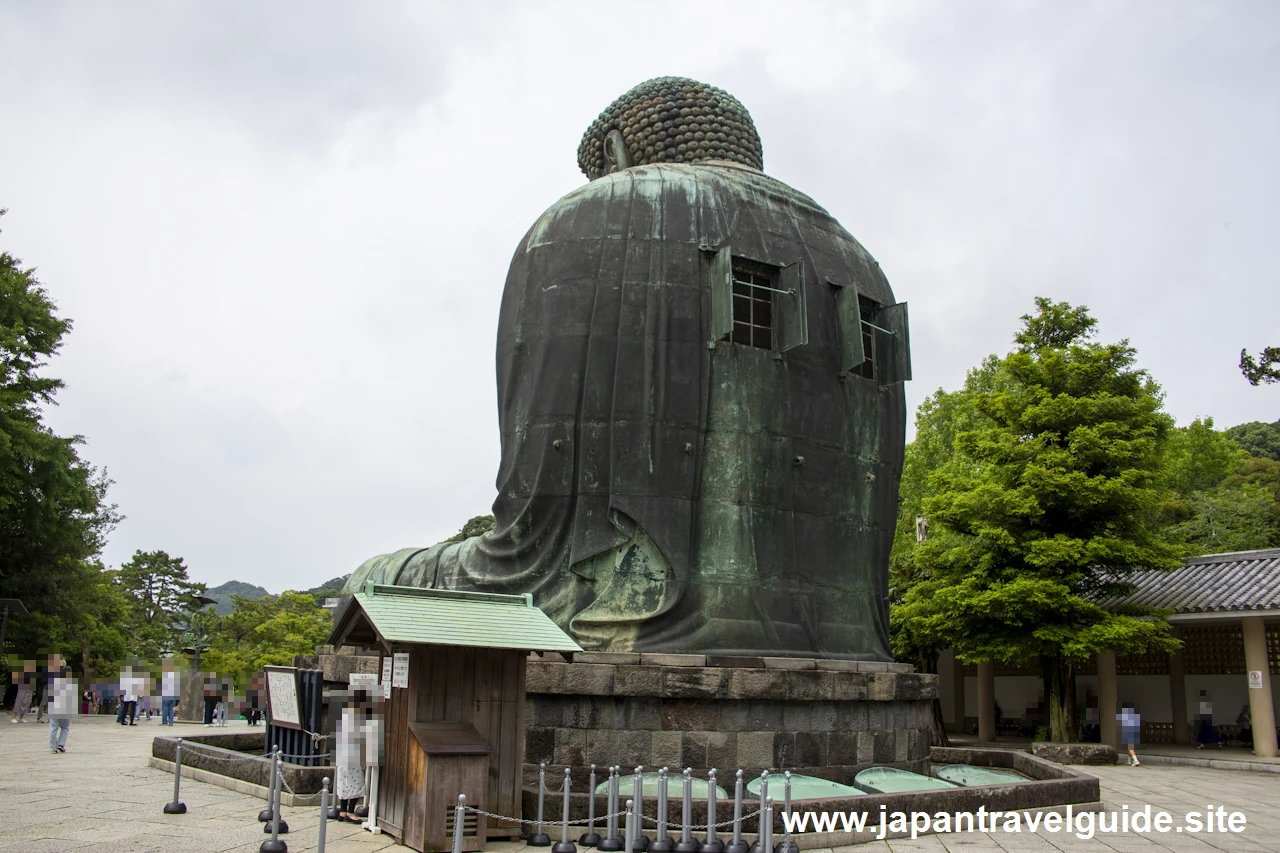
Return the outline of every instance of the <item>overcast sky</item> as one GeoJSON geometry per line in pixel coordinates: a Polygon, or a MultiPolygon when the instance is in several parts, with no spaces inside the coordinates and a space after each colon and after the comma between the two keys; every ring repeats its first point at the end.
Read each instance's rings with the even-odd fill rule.
{"type": "Polygon", "coordinates": [[[765,171],[816,198],[872,252],[911,311],[914,372],[909,407],[940,387],[954,389],[985,354],[1004,351],[1036,294],[1090,306],[1105,340],[1130,338],[1180,424],[1209,415],[1221,426],[1280,417],[1280,386],[1251,388],[1236,369],[1240,349],[1280,344],[1280,169],[1280,3],[1273,2],[595,3],[37,3],[0,0],[0,208],[0,245],[32,267],[75,328],[49,371],[68,383],[48,421],[58,432],[85,436],[84,458],[108,469],[124,520],[104,556],[114,566],[141,548],[184,556],[194,578],[214,585],[233,578],[278,590],[314,586],[385,550],[434,544],[492,505],[498,452],[493,354],[500,292],[515,244],[544,208],[585,181],[574,161],[583,130],[616,96],[649,77],[681,74],[727,89],[750,109],[763,140],[765,171]]]}

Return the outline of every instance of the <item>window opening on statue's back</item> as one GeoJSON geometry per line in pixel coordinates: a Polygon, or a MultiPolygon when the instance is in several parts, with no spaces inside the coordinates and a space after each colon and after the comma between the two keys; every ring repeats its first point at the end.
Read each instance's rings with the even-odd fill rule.
{"type": "Polygon", "coordinates": [[[766,265],[752,262],[744,259],[734,258],[732,269],[733,331],[730,340],[735,343],[766,349],[774,349],[774,291],[776,287],[776,270],[766,265]]]}
{"type": "Polygon", "coordinates": [[[863,363],[849,370],[854,375],[869,379],[875,378],[873,325],[875,316],[875,305],[868,300],[859,297],[859,305],[861,334],[864,357],[863,363]]]}

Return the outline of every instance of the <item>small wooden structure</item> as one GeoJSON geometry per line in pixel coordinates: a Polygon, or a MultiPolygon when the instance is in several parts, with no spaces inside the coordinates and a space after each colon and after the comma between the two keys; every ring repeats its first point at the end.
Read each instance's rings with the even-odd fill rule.
{"type": "MultiPolygon", "coordinates": [[[[334,645],[378,647],[389,659],[382,672],[393,672],[385,713],[385,744],[376,808],[377,824],[403,844],[423,852],[451,850],[454,806],[460,793],[466,795],[469,806],[520,819],[524,737],[525,668],[528,651],[578,652],[581,648],[533,604],[532,597],[369,584],[339,605],[330,642],[334,645]]],[[[483,850],[487,837],[519,835],[519,821],[502,822],[467,813],[462,850],[483,850]]]]}

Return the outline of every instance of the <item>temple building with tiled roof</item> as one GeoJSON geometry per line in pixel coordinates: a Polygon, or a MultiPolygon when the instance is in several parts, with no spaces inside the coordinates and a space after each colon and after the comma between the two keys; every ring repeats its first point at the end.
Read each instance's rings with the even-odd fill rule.
{"type": "MultiPolygon", "coordinates": [[[[1108,709],[1132,701],[1142,717],[1145,742],[1194,743],[1204,725],[1205,709],[1211,709],[1211,728],[1227,746],[1252,746],[1259,755],[1276,755],[1275,708],[1280,696],[1280,604],[1280,552],[1279,548],[1204,555],[1189,559],[1178,570],[1141,572],[1131,578],[1132,592],[1100,602],[1109,610],[1134,605],[1162,609],[1183,645],[1177,653],[1118,656],[1104,654],[1077,667],[1077,698],[1086,715],[1085,728],[1095,725],[1103,742],[1115,742],[1114,713],[1108,709]]],[[[1043,686],[1034,666],[961,666],[949,650],[939,659],[940,691],[946,723],[955,731],[976,731],[980,696],[990,690],[999,709],[997,733],[1031,735],[1043,724],[1043,686]]]]}

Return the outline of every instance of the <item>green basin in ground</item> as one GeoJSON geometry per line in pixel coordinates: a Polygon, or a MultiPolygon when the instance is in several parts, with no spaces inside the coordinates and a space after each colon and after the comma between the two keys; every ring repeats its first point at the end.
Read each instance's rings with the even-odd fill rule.
{"type": "MultiPolygon", "coordinates": [[[[658,794],[659,773],[655,772],[641,774],[642,795],[646,798],[656,798],[658,794]]],[[[683,774],[672,774],[668,773],[668,799],[678,799],[683,798],[683,774]]],[[[619,798],[622,803],[633,795],[635,774],[628,774],[619,777],[619,798]]],[[[693,799],[707,800],[708,781],[704,779],[695,778],[691,780],[691,793],[693,799]]],[[[607,777],[604,782],[599,783],[596,788],[596,794],[608,794],[608,782],[607,777]]],[[[729,797],[724,788],[717,784],[716,795],[718,800],[723,801],[729,797]]]]}
{"type": "MultiPolygon", "coordinates": [[[[825,799],[861,795],[867,792],[858,788],[833,782],[823,778],[795,774],[791,775],[791,796],[793,801],[809,799],[825,799]]],[[[776,775],[769,776],[769,794],[776,803],[783,803],[785,795],[785,777],[780,774],[776,775]]],[[[758,798],[760,793],[760,778],[756,777],[746,784],[746,791],[750,796],[758,798]]]]}
{"type": "Polygon", "coordinates": [[[1012,771],[995,769],[964,764],[938,766],[935,771],[939,778],[951,782],[967,787],[1004,784],[1026,781],[1025,777],[1012,771]]]}
{"type": "Polygon", "coordinates": [[[857,786],[871,793],[894,793],[943,789],[960,787],[956,784],[945,780],[888,767],[872,767],[858,773],[854,779],[857,786]]]}

